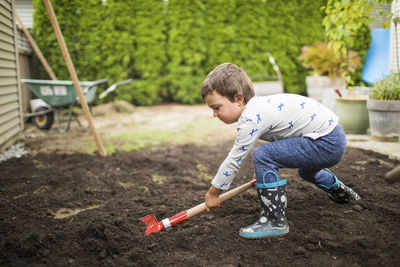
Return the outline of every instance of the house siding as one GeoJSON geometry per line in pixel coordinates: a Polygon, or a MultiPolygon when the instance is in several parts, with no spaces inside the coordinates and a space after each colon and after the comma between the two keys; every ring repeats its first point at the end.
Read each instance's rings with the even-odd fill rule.
{"type": "Polygon", "coordinates": [[[0,151],[4,150],[14,142],[18,135],[23,129],[23,119],[20,98],[21,94],[18,82],[18,65],[16,43],[16,29],[13,17],[14,11],[13,1],[9,0],[0,0],[0,151]]]}
{"type": "MultiPolygon", "coordinates": [[[[33,28],[33,7],[32,0],[14,0],[15,6],[15,10],[22,22],[26,28],[31,29],[33,28]]],[[[18,26],[18,21],[17,24],[18,26]]]]}

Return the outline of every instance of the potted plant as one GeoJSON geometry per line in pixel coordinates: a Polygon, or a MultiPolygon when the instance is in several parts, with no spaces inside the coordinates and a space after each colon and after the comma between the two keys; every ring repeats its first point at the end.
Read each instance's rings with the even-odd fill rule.
{"type": "Polygon", "coordinates": [[[344,128],[346,133],[357,134],[365,134],[369,126],[368,112],[366,108],[366,103],[368,98],[368,94],[364,95],[359,95],[353,94],[353,83],[351,75],[350,52],[350,48],[354,46],[357,41],[357,33],[361,31],[363,27],[368,27],[372,19],[370,13],[373,9],[375,0],[358,0],[354,1],[344,0],[328,0],[327,4],[324,8],[326,15],[323,20],[323,24],[329,43],[343,58],[344,70],[342,74],[346,81],[346,87],[349,92],[349,96],[336,97],[336,113],[339,118],[339,122],[344,128]]]}
{"type": "Polygon", "coordinates": [[[334,97],[334,89],[343,88],[346,83],[343,74],[347,66],[350,73],[354,73],[357,67],[360,63],[360,58],[356,51],[349,51],[348,66],[343,63],[346,61],[343,56],[335,50],[333,45],[329,45],[328,42],[318,42],[310,46],[306,46],[302,47],[302,51],[299,57],[304,67],[310,69],[309,74],[306,78],[307,95],[325,104],[329,107],[334,110],[334,108],[329,100],[329,95],[334,97]]]}
{"type": "Polygon", "coordinates": [[[367,107],[369,114],[370,129],[372,138],[383,141],[398,141],[400,133],[400,73],[391,74],[374,84],[374,85],[370,92],[369,98],[367,102],[367,107]]]}

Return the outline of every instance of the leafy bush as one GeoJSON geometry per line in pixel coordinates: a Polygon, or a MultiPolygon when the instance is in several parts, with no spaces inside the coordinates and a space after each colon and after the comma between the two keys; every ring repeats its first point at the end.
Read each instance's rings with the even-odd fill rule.
{"type": "MultiPolygon", "coordinates": [[[[324,30],[321,24],[324,14],[320,7],[326,4],[327,0],[320,1],[308,0],[304,1],[220,0],[165,1],[161,0],[88,0],[84,1],[72,0],[51,0],[78,76],[82,80],[94,80],[106,78],[112,83],[130,78],[134,80],[132,84],[120,87],[104,101],[123,99],[138,105],[150,105],[162,102],[202,103],[199,88],[207,73],[222,62],[232,62],[244,68],[249,75],[263,73],[276,74],[264,53],[270,52],[276,60],[282,74],[285,91],[293,93],[304,93],[307,71],[302,65],[298,57],[303,46],[324,40],[324,30]]],[[[42,0],[34,0],[34,38],[58,78],[69,80],[69,75],[42,0]]],[[[365,54],[369,43],[369,29],[358,33],[366,38],[357,37],[363,44],[352,49],[358,52],[361,57],[365,54]]],[[[48,79],[48,75],[41,66],[40,79],[48,79]]]]}
{"type": "Polygon", "coordinates": [[[238,47],[237,38],[235,38],[237,15],[235,11],[236,9],[236,0],[216,0],[214,1],[206,1],[205,8],[205,28],[207,29],[205,33],[206,56],[205,67],[205,72],[207,73],[220,64],[226,62],[232,62],[237,63],[236,60],[238,52],[238,47]]]}
{"type": "MultiPolygon", "coordinates": [[[[59,80],[70,80],[70,76],[59,46],[46,9],[43,2],[44,1],[36,0],[33,2],[34,10],[34,38],[41,50],[41,51],[59,80]]],[[[52,5],[65,40],[71,57],[75,65],[81,45],[81,41],[79,39],[79,21],[81,17],[81,1],[77,0],[59,0],[56,5],[52,0],[52,5]]],[[[43,79],[50,79],[42,67],[40,75],[43,79]]],[[[75,68],[79,78],[80,68],[75,68]]]]}
{"type": "Polygon", "coordinates": [[[400,75],[399,73],[395,73],[387,76],[376,83],[374,85],[370,92],[370,98],[372,99],[383,100],[400,100],[400,75]]]}
{"type": "MultiPolygon", "coordinates": [[[[267,31],[268,35],[267,39],[266,50],[273,55],[282,74],[285,92],[296,93],[305,93],[305,78],[307,72],[298,59],[301,49],[305,45],[312,44],[319,41],[323,41],[324,37],[324,31],[321,23],[324,13],[319,9],[326,1],[266,1],[264,13],[264,19],[267,26],[267,31]]],[[[271,66],[265,62],[265,66],[268,66],[268,73],[274,73],[271,66]]]]}
{"type": "MultiPolygon", "coordinates": [[[[368,0],[359,0],[355,1],[341,0],[328,0],[327,4],[322,8],[326,11],[326,15],[321,23],[324,25],[326,36],[330,43],[334,43],[333,48],[344,57],[348,56],[350,49],[358,48],[363,51],[362,46],[357,44],[363,41],[362,35],[369,33],[368,27],[373,18],[369,15],[374,7],[374,1],[368,0]]],[[[350,66],[345,67],[344,77],[348,85],[355,84],[354,78],[358,79],[350,74],[350,66]]],[[[350,61],[345,59],[344,63],[345,65],[350,61]]],[[[363,57],[365,52],[360,53],[363,57]]]]}
{"type": "MultiPolygon", "coordinates": [[[[303,66],[311,69],[310,74],[313,75],[318,75],[332,77],[342,77],[346,67],[345,63],[346,59],[341,56],[333,47],[334,46],[329,46],[327,42],[319,42],[311,46],[305,46],[302,48],[302,52],[299,58],[303,63],[303,66]]],[[[354,73],[357,67],[360,63],[360,59],[358,55],[355,51],[349,51],[348,60],[348,65],[347,65],[349,73],[354,73]]]]}
{"type": "Polygon", "coordinates": [[[163,1],[153,0],[136,0],[134,4],[134,20],[133,28],[134,44],[132,51],[133,65],[129,66],[130,70],[140,81],[135,84],[136,85],[131,92],[132,96],[132,102],[139,105],[150,105],[162,102],[163,98],[168,96],[164,77],[166,73],[166,68],[167,58],[165,46],[166,46],[166,20],[164,12],[164,5],[163,1]]]}
{"type": "Polygon", "coordinates": [[[175,101],[191,104],[202,102],[202,100],[199,89],[206,74],[204,67],[206,59],[205,28],[205,17],[204,19],[205,7],[202,0],[187,1],[173,0],[168,0],[168,11],[167,15],[169,30],[169,38],[167,42],[168,67],[168,83],[170,98],[175,101]]]}

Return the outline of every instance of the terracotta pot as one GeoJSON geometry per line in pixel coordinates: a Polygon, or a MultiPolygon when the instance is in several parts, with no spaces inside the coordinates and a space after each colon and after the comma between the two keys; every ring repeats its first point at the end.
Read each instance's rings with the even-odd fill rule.
{"type": "Polygon", "coordinates": [[[400,100],[381,100],[369,99],[367,102],[367,107],[369,114],[369,120],[371,128],[371,137],[378,140],[383,141],[398,141],[400,133],[400,100]]]}

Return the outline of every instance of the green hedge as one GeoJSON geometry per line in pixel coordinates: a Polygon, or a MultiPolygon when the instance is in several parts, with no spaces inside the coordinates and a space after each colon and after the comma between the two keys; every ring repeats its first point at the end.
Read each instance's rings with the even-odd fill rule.
{"type": "MultiPolygon", "coordinates": [[[[232,62],[244,68],[250,76],[261,73],[275,74],[265,54],[268,50],[273,55],[282,73],[285,91],[300,94],[305,93],[305,71],[298,59],[302,47],[325,39],[321,22],[324,15],[320,9],[327,1],[307,0],[303,1],[257,0],[130,0],[123,1],[113,0],[87,0],[83,1],[71,0],[51,1],[80,80],[93,80],[108,78],[111,83],[130,78],[134,79],[134,83],[119,88],[104,100],[124,99],[138,105],[150,105],[163,102],[177,102],[191,104],[202,102],[199,91],[201,83],[209,71],[222,62],[232,62]]],[[[70,79],[62,56],[42,0],[34,0],[34,37],[47,60],[59,79],[70,79]]],[[[369,44],[369,31],[367,28],[360,36],[359,46],[354,48],[364,56],[369,44]]],[[[41,78],[48,79],[47,75],[42,68],[41,78]]],[[[361,76],[358,71],[356,81],[361,76]]]]}
{"type": "Polygon", "coordinates": [[[205,7],[202,0],[183,1],[179,0],[170,0],[168,3],[168,39],[167,44],[168,66],[168,85],[171,99],[180,102],[193,104],[201,101],[199,89],[206,73],[204,67],[207,52],[205,38],[205,16],[204,18],[205,7]]]}
{"type": "Polygon", "coordinates": [[[216,0],[212,1],[206,1],[205,8],[205,43],[206,47],[205,70],[207,73],[220,64],[226,62],[235,62],[238,54],[238,48],[236,32],[236,24],[237,18],[235,0],[216,0]]]}
{"type": "MultiPolygon", "coordinates": [[[[68,71],[63,58],[55,35],[45,7],[42,1],[37,0],[33,2],[34,8],[34,38],[53,71],[59,80],[70,79],[68,71]]],[[[79,24],[81,8],[79,0],[58,0],[56,5],[53,3],[56,1],[51,1],[61,30],[68,45],[69,52],[73,61],[76,65],[77,72],[79,73],[80,69],[77,64],[76,60],[79,55],[79,49],[81,42],[79,39],[80,35],[79,24]]],[[[48,78],[43,68],[41,76],[43,78],[48,78]]]]}

